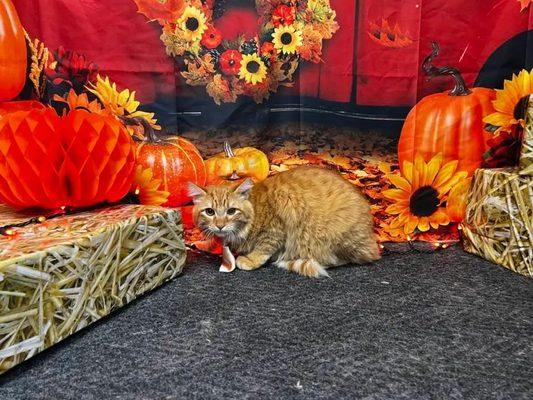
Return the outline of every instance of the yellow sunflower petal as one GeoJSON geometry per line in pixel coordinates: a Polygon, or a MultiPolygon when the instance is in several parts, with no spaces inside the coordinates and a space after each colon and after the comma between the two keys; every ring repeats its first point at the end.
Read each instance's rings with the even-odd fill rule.
{"type": "Polygon", "coordinates": [[[384,197],[390,200],[394,200],[401,201],[409,200],[410,193],[404,191],[400,189],[389,189],[382,192],[382,193],[384,197]]]}
{"type": "Polygon", "coordinates": [[[503,127],[507,127],[511,125],[509,116],[510,115],[499,112],[495,112],[487,116],[483,119],[484,124],[489,124],[495,126],[503,127]]]}
{"type": "Polygon", "coordinates": [[[413,163],[408,161],[404,161],[402,168],[403,170],[403,175],[408,182],[412,184],[413,178],[413,171],[414,167],[413,163]]]}
{"type": "Polygon", "coordinates": [[[449,216],[447,214],[442,208],[439,208],[434,214],[429,217],[430,221],[437,223],[444,226],[448,225],[450,222],[449,216]]]}
{"type": "Polygon", "coordinates": [[[405,191],[406,192],[410,193],[411,191],[411,186],[409,182],[404,178],[398,175],[393,174],[389,174],[388,177],[392,184],[398,188],[405,191]]]}
{"type": "Polygon", "coordinates": [[[423,217],[419,219],[418,228],[421,232],[426,232],[430,229],[429,218],[427,217],[423,217]]]}
{"type": "Polygon", "coordinates": [[[446,182],[452,177],[456,170],[458,165],[458,160],[454,160],[447,163],[443,166],[442,167],[438,173],[433,183],[433,187],[434,187],[438,190],[440,186],[441,185],[446,182]]]}
{"type": "Polygon", "coordinates": [[[415,158],[414,166],[415,170],[418,174],[418,176],[415,174],[413,178],[413,189],[419,188],[419,187],[423,186],[424,182],[425,182],[426,168],[426,164],[423,158],[419,153],[415,158]]]}
{"type": "Polygon", "coordinates": [[[387,207],[386,212],[392,215],[399,214],[409,207],[409,201],[405,200],[407,201],[400,201],[391,205],[387,207]]]}
{"type": "Polygon", "coordinates": [[[404,233],[408,235],[414,232],[418,225],[419,220],[417,216],[411,215],[408,220],[406,224],[404,226],[404,233]]]}
{"type": "Polygon", "coordinates": [[[446,182],[440,185],[438,189],[437,189],[439,193],[441,199],[456,185],[468,176],[468,173],[464,171],[460,171],[462,172],[457,172],[453,177],[446,182]]]}
{"type": "Polygon", "coordinates": [[[427,165],[427,169],[425,179],[422,185],[433,185],[433,183],[441,167],[443,159],[442,153],[439,153],[432,158],[427,165]]]}

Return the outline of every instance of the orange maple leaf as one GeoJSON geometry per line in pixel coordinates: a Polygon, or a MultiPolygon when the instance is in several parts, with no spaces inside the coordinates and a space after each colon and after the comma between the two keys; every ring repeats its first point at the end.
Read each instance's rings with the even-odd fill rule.
{"type": "Polygon", "coordinates": [[[408,36],[407,32],[402,31],[398,24],[395,24],[392,28],[386,19],[382,19],[380,24],[374,22],[370,22],[369,27],[368,34],[371,39],[382,46],[393,48],[403,48],[412,44],[413,40],[408,36]]]}
{"type": "Polygon", "coordinates": [[[175,23],[182,14],[185,4],[184,0],[134,0],[138,8],[138,12],[146,16],[150,21],[157,20],[160,24],[169,23],[175,23]]]}
{"type": "Polygon", "coordinates": [[[521,5],[521,11],[524,11],[529,5],[533,3],[533,0],[517,0],[521,5]]]}

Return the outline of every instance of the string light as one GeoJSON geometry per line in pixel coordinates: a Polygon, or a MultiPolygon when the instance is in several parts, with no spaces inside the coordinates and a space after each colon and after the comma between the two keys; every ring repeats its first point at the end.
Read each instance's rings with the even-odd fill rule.
{"type": "Polygon", "coordinates": [[[12,229],[6,229],[4,233],[5,233],[6,236],[13,236],[15,235],[15,231],[12,229]]]}
{"type": "Polygon", "coordinates": [[[46,221],[46,217],[42,216],[39,216],[38,218],[38,222],[41,223],[45,222],[46,221]]]}

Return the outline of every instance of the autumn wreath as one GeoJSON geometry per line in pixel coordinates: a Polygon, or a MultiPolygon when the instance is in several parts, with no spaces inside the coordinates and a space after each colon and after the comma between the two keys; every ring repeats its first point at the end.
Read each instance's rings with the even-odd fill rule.
{"type": "Polygon", "coordinates": [[[162,25],[163,31],[161,38],[166,47],[167,54],[183,64],[182,75],[190,86],[206,86],[207,92],[218,105],[224,102],[235,102],[239,95],[251,96],[258,104],[268,98],[271,92],[276,92],[279,86],[290,86],[301,59],[315,63],[321,62],[323,40],[328,39],[340,28],[335,20],[336,14],[332,9],[328,0],[255,0],[256,7],[259,17],[259,32],[255,37],[249,38],[242,36],[232,40],[225,39],[215,25],[215,12],[216,0],[134,0],[137,4],[140,12],[152,20],[156,20],[162,25]]]}

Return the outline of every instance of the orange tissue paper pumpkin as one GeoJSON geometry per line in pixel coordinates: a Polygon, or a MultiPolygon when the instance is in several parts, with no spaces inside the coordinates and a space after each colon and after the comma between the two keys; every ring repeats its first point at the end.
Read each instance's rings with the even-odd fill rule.
{"type": "Polygon", "coordinates": [[[104,202],[117,202],[128,193],[133,180],[135,159],[134,144],[125,127],[113,117],[104,115],[92,114],[84,110],[75,110],[60,118],[53,108],[46,107],[8,113],[0,119],[0,201],[19,209],[28,208],[54,209],[62,206],[78,208],[91,206],[104,202]]]}
{"type": "Polygon", "coordinates": [[[224,152],[217,155],[211,158],[206,161],[207,179],[207,184],[218,184],[230,180],[237,180],[246,178],[250,178],[256,182],[262,181],[268,177],[269,173],[269,162],[267,156],[261,151],[252,147],[246,147],[233,150],[227,141],[224,145],[224,152]]]}
{"type": "Polygon", "coordinates": [[[403,127],[398,147],[398,155],[400,166],[403,170],[404,161],[414,162],[415,153],[421,154],[426,162],[438,153],[442,153],[444,157],[444,162],[458,160],[458,170],[468,172],[470,176],[482,164],[483,156],[487,149],[488,134],[485,130],[483,118],[495,111],[492,103],[495,98],[495,91],[491,89],[481,88],[468,89],[460,73],[457,69],[449,67],[437,68],[431,64],[432,60],[439,55],[439,46],[433,42],[433,53],[424,60],[424,70],[430,77],[450,75],[455,79],[455,88],[451,91],[430,95],[421,100],[410,112],[403,127]]]}
{"type": "Polygon", "coordinates": [[[19,95],[23,88],[26,81],[27,57],[27,50],[24,29],[22,26],[16,10],[11,0],[0,0],[0,39],[0,101],[5,101],[13,99],[19,95]]]}
{"type": "Polygon", "coordinates": [[[161,180],[162,184],[159,189],[170,193],[167,202],[162,206],[173,207],[177,207],[185,205],[191,202],[192,198],[189,196],[187,186],[189,181],[201,186],[205,185],[206,181],[206,174],[205,165],[202,157],[198,150],[192,143],[185,139],[177,136],[173,136],[162,138],[158,138],[150,127],[144,124],[146,137],[145,140],[138,144],[136,152],[137,158],[137,165],[142,165],[143,168],[151,168],[153,175],[153,179],[161,180]]]}

